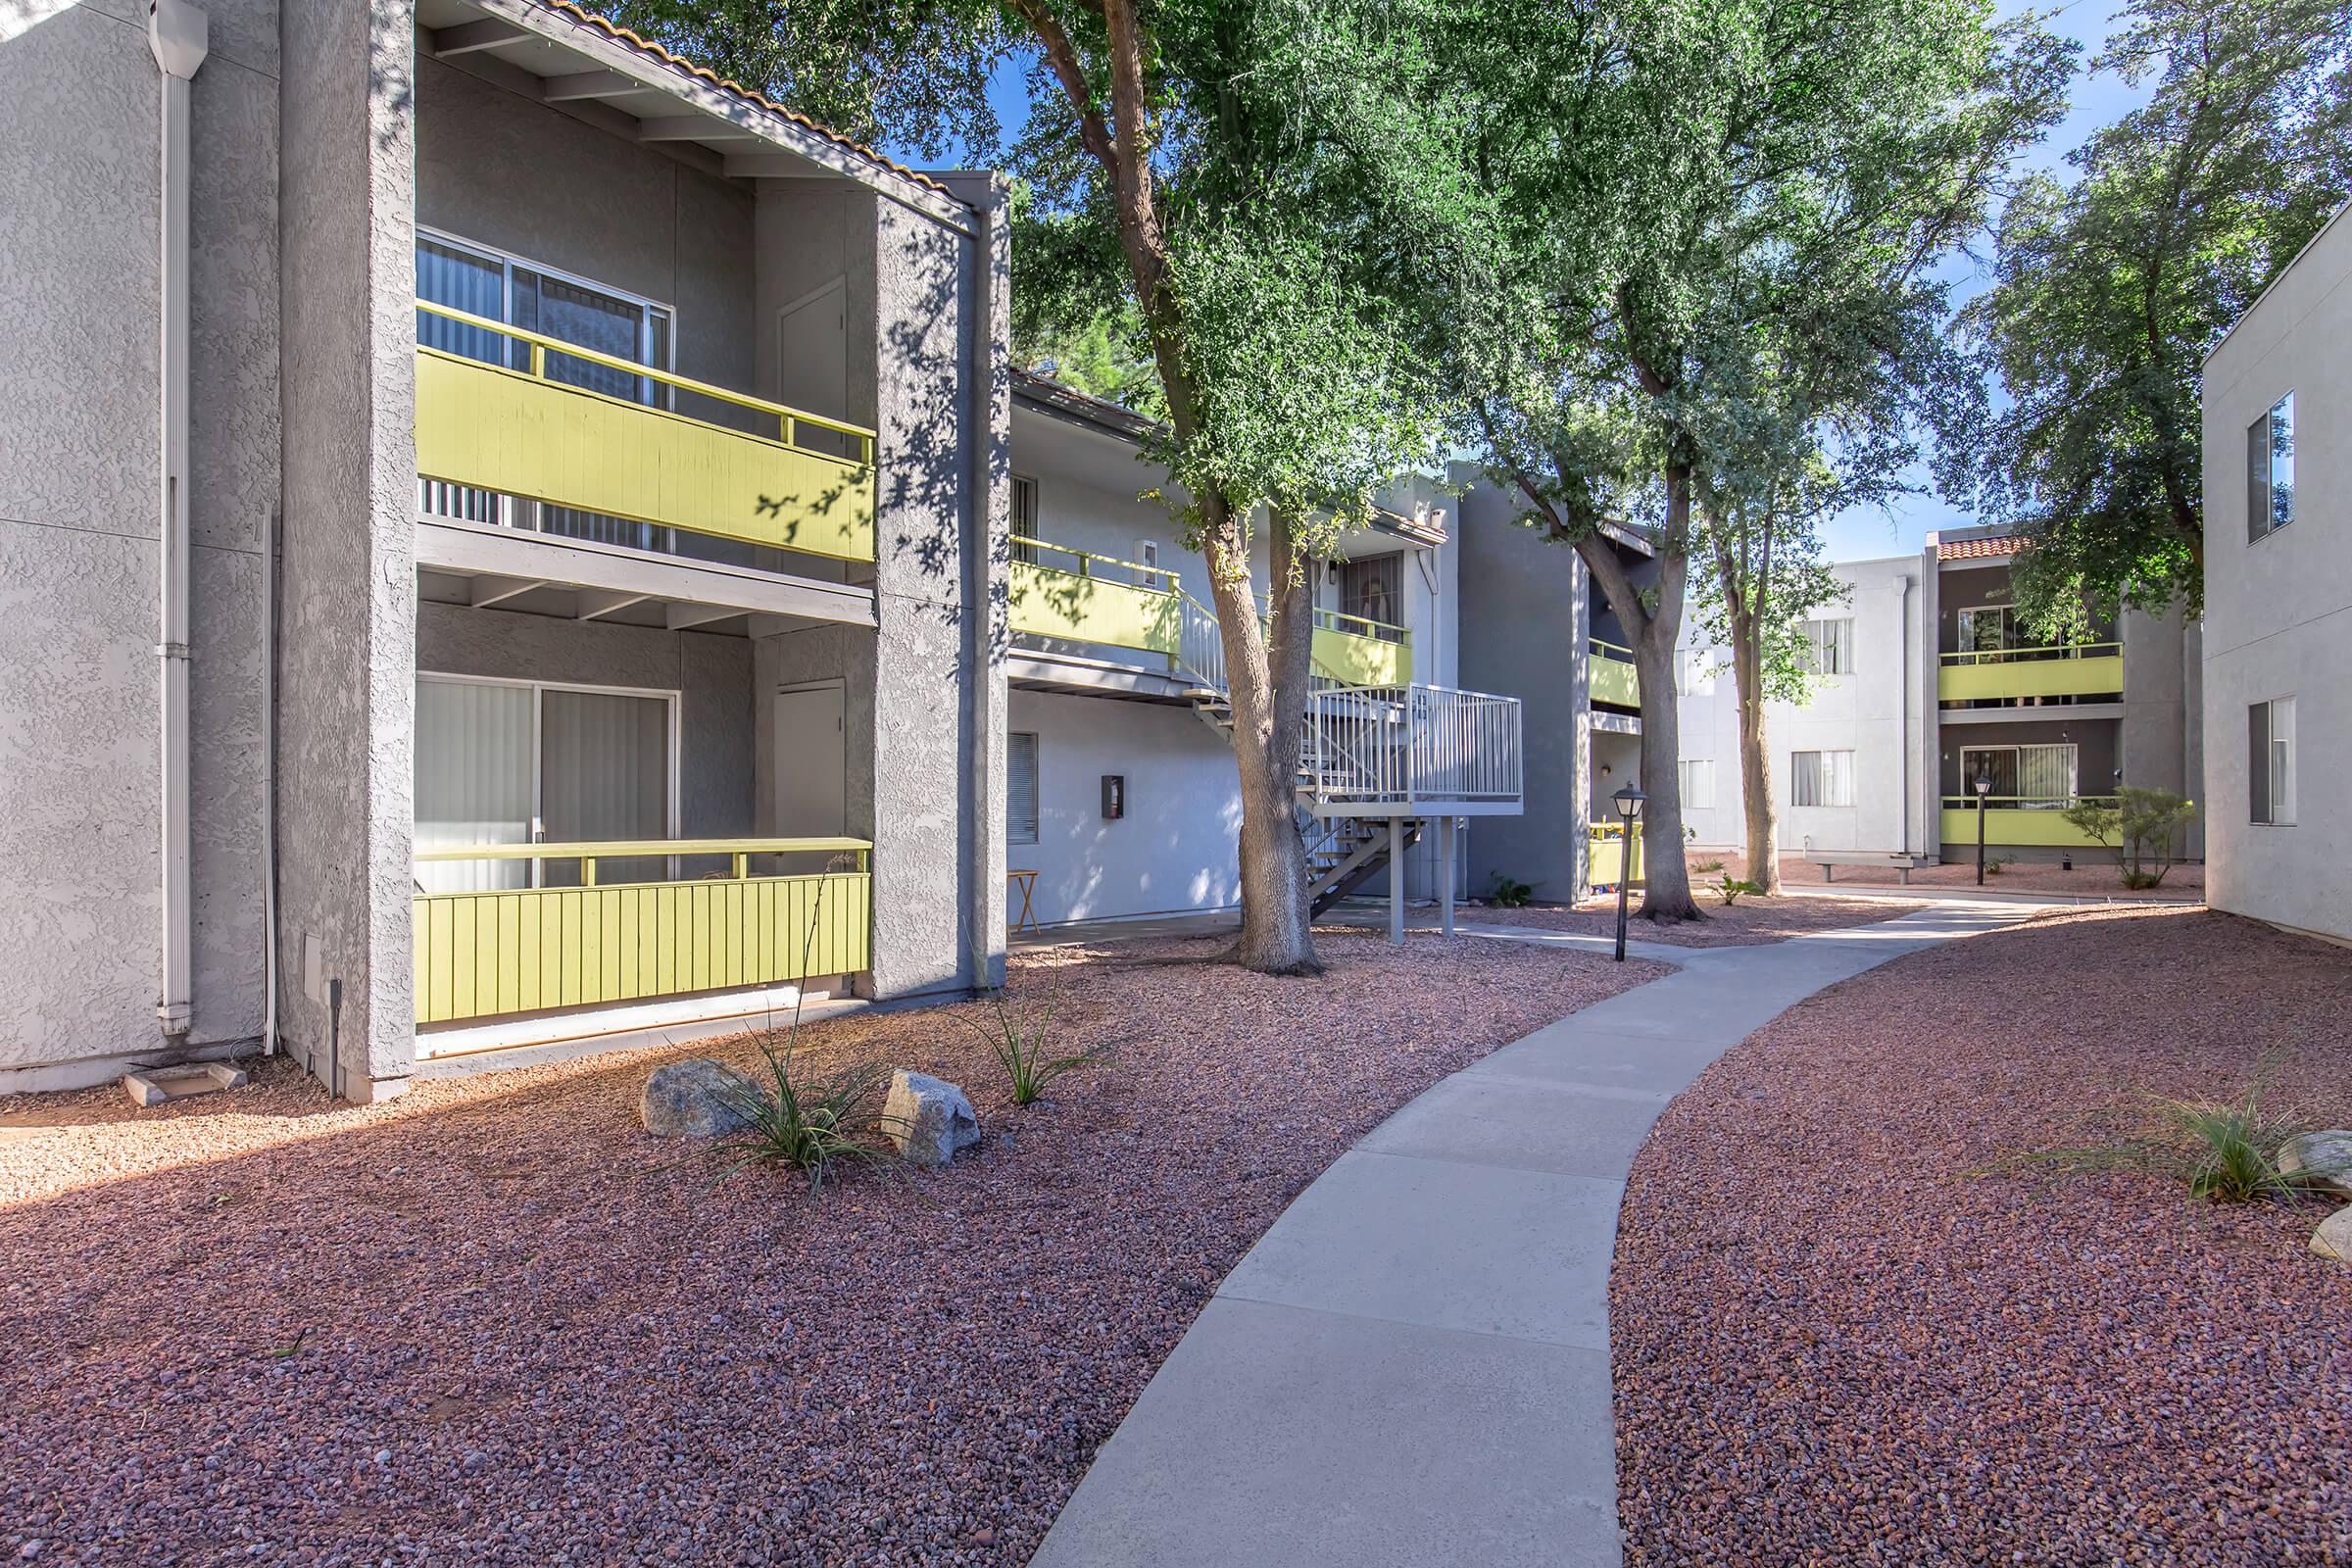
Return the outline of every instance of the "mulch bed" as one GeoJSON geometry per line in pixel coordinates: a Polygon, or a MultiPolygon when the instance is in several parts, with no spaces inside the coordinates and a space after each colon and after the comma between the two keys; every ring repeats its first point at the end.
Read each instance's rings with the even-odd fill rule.
{"type": "Polygon", "coordinates": [[[0,1102],[0,1551],[44,1562],[604,1564],[666,1559],[735,1564],[1022,1563],[1097,1449],[1239,1255],[1316,1174],[1405,1099],[1514,1037],[1664,970],[1547,949],[1320,933],[1324,980],[1271,980],[1208,962],[1220,944],[1168,939],[1016,957],[1015,999],[1059,993],[1062,1041],[1116,1050],[1118,1066],[1060,1080],[1048,1102],[1015,1112],[987,1047],[941,1009],[851,1015],[805,1031],[807,1071],[876,1059],[941,1074],[968,1089],[987,1138],[942,1173],[850,1170],[814,1199],[789,1174],[744,1173],[713,1190],[708,1168],[639,1131],[635,1100],[650,1068],[688,1054],[757,1064],[751,1043],[621,1055],[420,1088],[383,1107],[337,1107],[279,1062],[243,1092],[140,1112],[114,1089],[0,1102]]]}
{"type": "MultiPolygon", "coordinates": [[[[1850,928],[1890,919],[1926,906],[1918,901],[1790,897],[1768,899],[1748,896],[1726,907],[1716,896],[1701,892],[1697,899],[1705,918],[1699,922],[1653,923],[1640,917],[1640,890],[1633,896],[1629,939],[1696,948],[1767,944],[1813,932],[1850,928]]],[[[1613,897],[1577,906],[1479,907],[1462,910],[1462,920],[1613,937],[1617,910],[1613,897]]]]}
{"type": "Polygon", "coordinates": [[[2225,1207],[2190,1201],[2183,1182],[2135,1167],[2074,1175],[2017,1155],[2107,1144],[2145,1112],[2144,1095],[2227,1100],[2263,1076],[2267,1102],[2324,1125],[2352,1125],[2352,954],[2224,914],[2133,908],[2055,916],[1900,959],[1804,1003],[1729,1054],[1665,1111],[1632,1169],[1611,1285],[1622,1516],[1632,1564],[2352,1563],[2352,1269],[2305,1250],[2323,1203],[2225,1207]]]}

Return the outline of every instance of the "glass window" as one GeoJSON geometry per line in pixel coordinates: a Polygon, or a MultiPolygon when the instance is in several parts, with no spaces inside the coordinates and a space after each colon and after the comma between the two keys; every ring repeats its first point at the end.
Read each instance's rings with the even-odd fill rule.
{"type": "Polygon", "coordinates": [[[1038,525],[1038,485],[1034,478],[1016,474],[1010,480],[1010,510],[1009,530],[1012,536],[1011,557],[1013,561],[1034,564],[1039,564],[1039,553],[1035,543],[1038,525]]]}
{"type": "Polygon", "coordinates": [[[1714,765],[1711,759],[1678,760],[1678,775],[1681,803],[1685,808],[1711,808],[1714,805],[1714,765]]]}
{"type": "Polygon", "coordinates": [[[2079,750],[2073,742],[1963,748],[1961,752],[1961,791],[1965,802],[1975,802],[1975,781],[1981,776],[1990,780],[1989,801],[2005,808],[2063,809],[2076,802],[2079,750]]]}
{"type": "Polygon", "coordinates": [[[2264,825],[2292,825],[2294,820],[2294,699],[2290,696],[2252,705],[2249,710],[2249,785],[2250,822],[2264,825]]]}
{"type": "Polygon", "coordinates": [[[1341,562],[1341,610],[1344,614],[1379,623],[1373,627],[1347,625],[1342,629],[1394,641],[1402,618],[1401,594],[1402,580],[1400,553],[1341,562]]]}
{"type": "Polygon", "coordinates": [[[1853,622],[1851,616],[1827,619],[1810,619],[1806,624],[1806,636],[1811,647],[1810,666],[1815,673],[1825,675],[1840,675],[1853,673],[1853,622]]]}
{"type": "Polygon", "coordinates": [[[2249,425],[2247,435],[2247,481],[2249,540],[2258,539],[2294,520],[2294,395],[2290,392],[2249,425]]]}
{"type": "Polygon", "coordinates": [[[1007,772],[1007,842],[1013,844],[1035,844],[1039,841],[1038,737],[1034,732],[1009,732],[1008,738],[1007,772]]]}
{"type": "Polygon", "coordinates": [[[1965,653],[1988,653],[2004,651],[2016,645],[2013,629],[2013,612],[2007,607],[1977,607],[1958,611],[1959,651],[1965,653]]]}
{"type": "Polygon", "coordinates": [[[1678,692],[1688,696],[1711,695],[1714,691],[1717,677],[1717,659],[1713,650],[1684,649],[1676,651],[1678,692]]]}
{"type": "Polygon", "coordinates": [[[1802,807],[1850,807],[1854,805],[1854,753],[1850,750],[1792,753],[1791,805],[1802,807]]]}

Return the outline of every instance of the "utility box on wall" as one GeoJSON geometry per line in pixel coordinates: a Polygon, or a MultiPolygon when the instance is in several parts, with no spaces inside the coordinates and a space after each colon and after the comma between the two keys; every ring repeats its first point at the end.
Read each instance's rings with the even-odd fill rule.
{"type": "Polygon", "coordinates": [[[1102,817],[1106,820],[1116,820],[1123,817],[1125,805],[1125,783],[1123,775],[1102,775],[1102,817]]]}

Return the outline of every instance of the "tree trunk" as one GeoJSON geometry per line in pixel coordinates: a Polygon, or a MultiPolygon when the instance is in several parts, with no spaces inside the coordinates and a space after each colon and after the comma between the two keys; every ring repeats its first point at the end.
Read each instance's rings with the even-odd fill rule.
{"type": "Polygon", "coordinates": [[[1679,789],[1679,712],[1673,670],[1674,628],[1665,626],[1660,616],[1654,614],[1632,646],[1638,677],[1642,726],[1641,778],[1645,801],[1642,821],[1644,892],[1641,914],[1653,921],[1672,922],[1703,918],[1690,892],[1679,789]]]}
{"type": "Polygon", "coordinates": [[[1243,927],[1236,959],[1246,968],[1271,974],[1320,974],[1321,966],[1312,943],[1306,850],[1296,821],[1298,776],[1310,666],[1312,631],[1311,588],[1302,564],[1296,559],[1290,519],[1277,512],[1268,530],[1272,613],[1271,637],[1261,630],[1251,589],[1246,526],[1228,512],[1205,528],[1204,546],[1227,668],[1228,694],[1243,813],[1239,852],[1243,900],[1243,927]]]}
{"type": "Polygon", "coordinates": [[[1777,812],[1772,795],[1765,704],[1761,686],[1760,650],[1753,636],[1741,630],[1734,661],[1740,725],[1739,743],[1744,824],[1744,879],[1757,884],[1763,894],[1777,897],[1782,891],[1777,833],[1777,812]]]}

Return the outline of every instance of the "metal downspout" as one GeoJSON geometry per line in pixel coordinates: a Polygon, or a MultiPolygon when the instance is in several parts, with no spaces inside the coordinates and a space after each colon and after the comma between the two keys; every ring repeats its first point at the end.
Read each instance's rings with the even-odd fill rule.
{"type": "Polygon", "coordinates": [[[162,984],[157,1012],[165,1036],[185,1038],[192,1018],[192,950],[189,692],[190,593],[188,474],[190,440],[189,223],[191,79],[208,55],[207,14],[183,0],[152,0],[148,21],[149,40],[162,76],[160,294],[161,582],[158,653],[160,671],[162,984]]]}
{"type": "MultiPolygon", "coordinates": [[[[1899,803],[1897,854],[1909,854],[1913,806],[1909,793],[1910,724],[1898,719],[1896,754],[1897,779],[1896,798],[1899,803]]],[[[1898,649],[1907,652],[1911,642],[1907,617],[1909,581],[1907,576],[1898,573],[1892,582],[1896,601],[1898,649]]],[[[1907,662],[1901,669],[1897,685],[1904,698],[1898,708],[1898,716],[1908,709],[1913,683],[1907,662]]]]}

